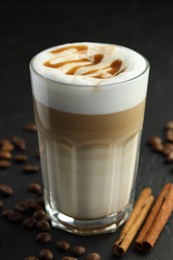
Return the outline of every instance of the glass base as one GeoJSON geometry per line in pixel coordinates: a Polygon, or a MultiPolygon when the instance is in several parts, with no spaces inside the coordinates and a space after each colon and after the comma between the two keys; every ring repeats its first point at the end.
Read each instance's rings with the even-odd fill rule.
{"type": "Polygon", "coordinates": [[[85,220],[75,219],[71,217],[65,215],[61,213],[52,211],[52,209],[48,206],[50,205],[46,203],[46,209],[50,217],[52,224],[52,226],[66,231],[75,234],[83,236],[87,235],[91,235],[108,233],[116,231],[127,219],[132,210],[133,206],[133,203],[129,203],[127,207],[121,210],[119,213],[110,215],[106,217],[98,219],[89,220],[85,220]]]}

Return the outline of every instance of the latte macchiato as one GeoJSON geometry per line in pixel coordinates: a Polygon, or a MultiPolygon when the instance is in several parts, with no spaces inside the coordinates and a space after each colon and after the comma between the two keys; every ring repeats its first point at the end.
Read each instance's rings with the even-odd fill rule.
{"type": "Polygon", "coordinates": [[[102,233],[116,230],[119,225],[125,221],[133,205],[134,186],[137,168],[140,141],[144,115],[149,68],[146,59],[134,51],[124,47],[110,44],[88,43],[75,43],[63,45],[48,49],[35,56],[31,63],[31,74],[35,117],[38,130],[42,172],[47,210],[52,220],[53,225],[78,234],[89,234],[102,233]]]}

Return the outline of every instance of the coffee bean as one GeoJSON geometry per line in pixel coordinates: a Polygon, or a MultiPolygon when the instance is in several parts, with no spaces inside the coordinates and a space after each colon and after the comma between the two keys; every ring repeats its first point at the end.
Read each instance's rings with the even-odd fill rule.
{"type": "Polygon", "coordinates": [[[4,184],[0,184],[0,193],[5,196],[9,196],[13,194],[13,189],[8,185],[4,184]]]}
{"type": "Polygon", "coordinates": [[[10,167],[11,166],[11,162],[8,160],[0,160],[0,168],[4,168],[5,169],[10,167]]]}
{"type": "Polygon", "coordinates": [[[30,209],[29,208],[28,204],[24,201],[21,201],[15,204],[15,209],[16,209],[20,212],[26,212],[30,209]]]}
{"type": "Polygon", "coordinates": [[[8,219],[10,221],[16,223],[14,222],[18,222],[22,220],[23,218],[23,216],[21,215],[22,214],[16,211],[12,212],[14,213],[9,214],[8,219]]]}
{"type": "Polygon", "coordinates": [[[0,150],[3,151],[10,152],[14,150],[14,145],[8,140],[3,140],[5,141],[1,142],[1,145],[0,150]]]}
{"type": "MultiPolygon", "coordinates": [[[[51,224],[49,223],[51,223],[50,219],[46,214],[46,216],[39,219],[38,221],[44,221],[49,222],[47,223],[51,226],[51,224]]],[[[51,227],[49,229],[48,227],[47,230],[43,230],[42,229],[41,227],[40,230],[38,226],[38,229],[39,230],[43,232],[45,231],[49,231],[51,227]]],[[[47,228],[45,227],[45,228],[45,229],[47,228]]],[[[43,228],[43,229],[44,229],[44,228],[43,228]]]]}
{"type": "Polygon", "coordinates": [[[37,132],[37,128],[35,123],[31,122],[30,122],[26,124],[25,123],[24,130],[31,133],[37,132]]]}
{"type": "Polygon", "coordinates": [[[0,147],[6,144],[9,144],[10,142],[10,140],[6,138],[4,138],[0,140],[0,147]]]}
{"type": "Polygon", "coordinates": [[[40,221],[43,220],[49,222],[50,221],[50,217],[47,215],[44,216],[39,219],[40,221]]]}
{"type": "Polygon", "coordinates": [[[32,164],[28,165],[30,164],[24,166],[24,171],[28,173],[33,173],[39,171],[39,166],[34,164],[32,164]]]}
{"type": "Polygon", "coordinates": [[[39,219],[46,216],[47,215],[45,211],[41,209],[38,209],[40,210],[36,210],[33,214],[33,218],[34,217],[37,219],[39,219]]]}
{"type": "Polygon", "coordinates": [[[26,219],[25,220],[22,224],[24,228],[29,229],[33,227],[34,227],[37,222],[38,221],[34,218],[32,217],[30,217],[26,219]]]}
{"type": "Polygon", "coordinates": [[[52,238],[50,234],[46,232],[42,233],[39,233],[36,238],[36,241],[41,244],[46,244],[51,242],[52,240],[52,238]]]}
{"type": "Polygon", "coordinates": [[[3,206],[3,202],[4,201],[0,200],[0,208],[4,207],[3,206]]]}
{"type": "Polygon", "coordinates": [[[160,143],[153,145],[152,146],[153,151],[158,152],[163,152],[163,144],[158,144],[160,143]]]}
{"type": "Polygon", "coordinates": [[[26,155],[20,154],[18,154],[14,156],[15,161],[19,163],[20,163],[24,162],[28,160],[28,157],[26,155]]]}
{"type": "Polygon", "coordinates": [[[167,141],[173,142],[173,131],[169,129],[168,129],[165,134],[165,137],[167,141]]]}
{"type": "Polygon", "coordinates": [[[37,203],[34,199],[30,199],[26,200],[26,202],[30,209],[35,210],[41,210],[44,208],[42,206],[37,203]]]}
{"type": "Polygon", "coordinates": [[[173,161],[173,151],[171,152],[168,154],[167,153],[166,160],[168,162],[169,162],[173,161]]]}
{"type": "Polygon", "coordinates": [[[2,211],[2,216],[6,218],[8,218],[8,216],[14,212],[12,209],[6,209],[2,211]]]}
{"type": "Polygon", "coordinates": [[[173,144],[167,142],[163,144],[163,149],[162,153],[166,155],[173,151],[173,144]]]}
{"type": "Polygon", "coordinates": [[[25,260],[38,260],[40,259],[35,256],[29,256],[24,259],[25,260]]]}
{"type": "Polygon", "coordinates": [[[166,123],[166,128],[169,129],[173,130],[173,120],[171,120],[166,123]]]}
{"type": "Polygon", "coordinates": [[[65,252],[69,250],[70,249],[70,245],[67,241],[61,240],[62,241],[58,241],[56,245],[56,248],[60,251],[65,252]]]}
{"type": "Polygon", "coordinates": [[[166,138],[167,141],[173,142],[173,135],[167,135],[166,138]]]}
{"type": "Polygon", "coordinates": [[[26,142],[22,137],[18,136],[13,136],[11,140],[12,140],[12,142],[15,146],[16,149],[22,150],[22,151],[26,149],[26,142]]]}
{"type": "Polygon", "coordinates": [[[50,226],[51,227],[49,223],[45,220],[39,220],[36,225],[37,229],[41,231],[46,231],[50,230],[50,226]]]}
{"type": "Polygon", "coordinates": [[[52,260],[53,258],[53,253],[48,249],[42,249],[39,253],[39,259],[42,260],[52,260]]]}
{"type": "Polygon", "coordinates": [[[90,253],[92,254],[88,254],[87,259],[88,260],[100,260],[101,258],[99,254],[97,253],[90,253]]]}
{"type": "Polygon", "coordinates": [[[162,139],[160,137],[156,136],[152,136],[148,141],[148,142],[150,145],[154,145],[161,144],[162,143],[162,139]]]}
{"type": "Polygon", "coordinates": [[[84,255],[86,251],[84,247],[82,246],[78,246],[74,247],[72,251],[73,255],[75,255],[77,257],[84,255]]]}
{"type": "Polygon", "coordinates": [[[35,199],[33,198],[29,198],[25,200],[25,201],[30,208],[30,205],[32,205],[32,203],[36,203],[35,199]]]}
{"type": "Polygon", "coordinates": [[[42,185],[41,185],[38,183],[32,183],[30,184],[28,190],[29,188],[29,191],[38,193],[42,193],[42,185]]]}
{"type": "Polygon", "coordinates": [[[77,258],[70,256],[66,256],[61,259],[63,260],[77,260],[77,258]]]}
{"type": "Polygon", "coordinates": [[[12,154],[10,152],[6,151],[0,151],[0,159],[9,160],[12,158],[12,154]]]}

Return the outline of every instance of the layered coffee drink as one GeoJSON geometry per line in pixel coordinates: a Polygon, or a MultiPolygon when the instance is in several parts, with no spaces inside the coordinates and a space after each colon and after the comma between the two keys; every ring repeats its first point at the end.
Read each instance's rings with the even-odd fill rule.
{"type": "Polygon", "coordinates": [[[143,123],[148,78],[149,66],[145,58],[133,50],[120,46],[108,44],[92,43],[75,43],[58,46],[45,50],[34,57],[31,63],[31,72],[35,119],[38,129],[39,141],[46,207],[54,226],[79,234],[89,234],[102,233],[116,230],[118,226],[125,221],[133,205],[134,187],[138,161],[140,140],[143,123]]]}

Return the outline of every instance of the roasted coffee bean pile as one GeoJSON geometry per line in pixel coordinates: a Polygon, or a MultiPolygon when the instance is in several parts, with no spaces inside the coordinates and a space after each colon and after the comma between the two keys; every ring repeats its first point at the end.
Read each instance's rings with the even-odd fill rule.
{"type": "Polygon", "coordinates": [[[151,147],[153,151],[159,153],[164,156],[165,162],[171,164],[171,167],[173,171],[173,166],[171,163],[173,163],[173,120],[171,120],[167,122],[165,126],[163,137],[162,137],[155,135],[149,138],[148,143],[151,147]]]}
{"type": "MultiPolygon", "coordinates": [[[[51,234],[52,228],[50,220],[45,210],[44,200],[43,193],[43,188],[41,184],[37,182],[30,182],[26,188],[29,193],[32,194],[31,198],[23,199],[25,200],[16,201],[11,208],[6,208],[4,204],[5,204],[4,199],[10,200],[11,196],[15,196],[15,192],[11,186],[4,183],[0,183],[0,201],[1,217],[6,221],[16,224],[21,225],[26,232],[32,229],[36,230],[36,235],[34,239],[36,244],[46,246],[42,249],[35,255],[27,256],[23,260],[47,260],[58,259],[58,251],[65,255],[60,259],[65,260],[76,260],[81,257],[84,256],[86,260],[100,260],[101,256],[95,252],[87,252],[86,248],[82,245],[75,245],[73,248],[68,241],[60,240],[54,242],[51,234]],[[51,249],[53,245],[56,250],[57,255],[51,249]],[[33,199],[33,195],[35,196],[33,199]]],[[[20,165],[22,172],[27,175],[30,174],[40,173],[40,168],[39,164],[28,163],[30,159],[25,153],[27,149],[27,143],[25,139],[20,136],[16,135],[9,138],[4,138],[0,140],[0,169],[5,172],[7,168],[13,170],[13,166],[20,165]]],[[[28,133],[37,133],[36,125],[30,122],[25,125],[22,129],[28,133]]],[[[37,155],[38,159],[40,157],[37,155]]]]}

